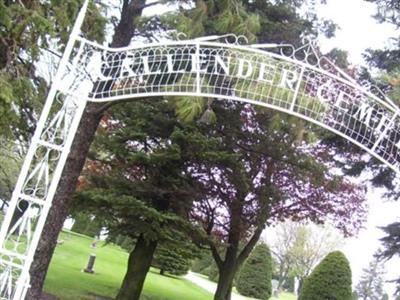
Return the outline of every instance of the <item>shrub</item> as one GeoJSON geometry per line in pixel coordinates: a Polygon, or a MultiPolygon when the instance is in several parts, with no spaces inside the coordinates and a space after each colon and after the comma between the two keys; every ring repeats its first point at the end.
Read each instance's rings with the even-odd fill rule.
{"type": "Polygon", "coordinates": [[[210,267],[206,269],[208,273],[207,275],[208,275],[209,280],[214,282],[218,282],[219,278],[219,272],[217,267],[215,263],[213,263],[210,267]]]}
{"type": "Polygon", "coordinates": [[[343,253],[339,251],[335,251],[328,254],[305,280],[300,293],[298,300],[352,300],[352,291],[351,287],[352,283],[351,278],[351,271],[349,263],[347,259],[343,253]]]}
{"type": "Polygon", "coordinates": [[[271,297],[272,289],[272,259],[270,251],[266,244],[258,244],[253,251],[243,266],[239,274],[236,287],[239,293],[243,295],[248,297],[252,297],[262,299],[268,299],[271,297]]]}
{"type": "Polygon", "coordinates": [[[215,264],[214,260],[209,250],[205,251],[202,251],[202,252],[199,258],[195,259],[192,263],[191,268],[192,271],[198,273],[209,276],[208,275],[208,268],[213,264],[215,264]]]}
{"type": "Polygon", "coordinates": [[[173,247],[171,248],[165,245],[160,245],[157,249],[155,254],[153,258],[152,266],[160,269],[160,274],[162,275],[166,272],[173,275],[183,275],[187,273],[190,267],[190,258],[186,257],[184,252],[183,254],[180,248],[173,247]]]}

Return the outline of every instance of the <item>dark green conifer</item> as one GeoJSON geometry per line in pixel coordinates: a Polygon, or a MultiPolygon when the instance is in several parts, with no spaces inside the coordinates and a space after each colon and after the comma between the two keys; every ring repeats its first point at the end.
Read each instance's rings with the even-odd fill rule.
{"type": "Polygon", "coordinates": [[[272,259],[270,250],[266,244],[262,243],[255,247],[253,251],[243,266],[238,276],[236,287],[240,294],[250,297],[261,299],[270,299],[272,292],[272,286],[271,282],[272,278],[272,259]]]}
{"type": "Polygon", "coordinates": [[[335,300],[352,300],[352,286],[351,271],[349,263],[347,259],[343,253],[339,251],[329,253],[314,270],[309,277],[306,278],[302,287],[298,300],[320,300],[324,299],[335,300]]]}

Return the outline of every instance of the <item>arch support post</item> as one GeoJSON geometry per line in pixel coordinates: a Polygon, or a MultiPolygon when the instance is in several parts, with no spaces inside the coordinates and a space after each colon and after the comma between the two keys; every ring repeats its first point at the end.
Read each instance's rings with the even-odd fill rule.
{"type": "Polygon", "coordinates": [[[70,58],[78,38],[89,0],[85,0],[73,28],[50,89],[25,159],[5,217],[2,224],[0,234],[0,299],[8,299],[19,300],[25,298],[29,285],[29,270],[54,196],[77,129],[87,102],[86,96],[80,97],[62,92],[63,79],[68,72],[70,58]]]}

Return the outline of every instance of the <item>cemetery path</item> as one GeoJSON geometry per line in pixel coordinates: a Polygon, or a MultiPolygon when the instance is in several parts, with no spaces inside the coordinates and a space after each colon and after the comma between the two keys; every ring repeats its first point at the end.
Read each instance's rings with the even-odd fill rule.
{"type": "MultiPolygon", "coordinates": [[[[186,279],[190,281],[213,294],[215,293],[217,284],[206,279],[195,273],[191,272],[189,272],[185,277],[186,279]]],[[[231,300],[247,300],[250,298],[244,297],[233,292],[231,296],[231,300]]]]}

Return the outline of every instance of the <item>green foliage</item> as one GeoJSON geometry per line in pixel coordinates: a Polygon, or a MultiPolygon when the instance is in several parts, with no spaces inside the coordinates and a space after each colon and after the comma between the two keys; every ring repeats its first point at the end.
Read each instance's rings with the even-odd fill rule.
{"type": "Polygon", "coordinates": [[[384,232],[385,236],[379,240],[383,243],[384,249],[378,253],[381,258],[390,259],[400,255],[399,251],[400,247],[400,222],[395,222],[393,223],[381,228],[384,232]]]}
{"type": "Polygon", "coordinates": [[[219,276],[219,271],[215,263],[213,263],[206,269],[208,277],[209,280],[213,282],[218,282],[219,276]]]}
{"type": "MultiPolygon", "coordinates": [[[[0,159],[0,199],[7,201],[11,198],[11,195],[16,182],[19,170],[22,163],[21,156],[18,151],[16,145],[4,139],[0,138],[0,150],[1,154],[0,159]]],[[[0,201],[0,206],[2,203],[0,201]]]]}
{"type": "Polygon", "coordinates": [[[102,228],[102,225],[99,219],[83,212],[82,212],[75,215],[74,216],[75,221],[71,229],[74,232],[78,233],[92,237],[98,237],[102,228]]]}
{"type": "Polygon", "coordinates": [[[190,266],[190,262],[193,255],[190,250],[192,248],[175,247],[177,246],[169,247],[167,243],[167,245],[162,245],[158,247],[155,254],[152,265],[157,268],[160,269],[160,273],[164,274],[164,271],[173,275],[182,275],[186,274],[189,270],[190,266]]]}
{"type": "MultiPolygon", "coordinates": [[[[12,136],[21,140],[28,140],[34,129],[36,121],[45,98],[49,78],[43,78],[49,75],[44,73],[41,69],[45,69],[48,62],[41,62],[40,67],[37,63],[43,57],[43,53],[57,53],[62,51],[67,40],[78,10],[81,6],[83,1],[79,0],[63,1],[58,0],[44,1],[8,1],[0,0],[0,59],[0,135],[12,136]]],[[[106,19],[101,16],[104,6],[100,9],[91,1],[83,29],[85,35],[100,42],[104,39],[106,19]]],[[[48,65],[49,74],[55,65],[48,65]]]]}
{"type": "Polygon", "coordinates": [[[323,299],[340,300],[352,300],[351,277],[351,270],[347,259],[342,252],[338,251],[329,253],[325,258],[314,270],[311,274],[304,282],[299,296],[299,300],[319,300],[323,299]]]}
{"type": "Polygon", "coordinates": [[[182,275],[186,274],[189,270],[192,260],[199,257],[200,253],[199,249],[189,240],[187,235],[177,230],[172,230],[169,234],[169,238],[161,241],[158,245],[155,254],[153,258],[152,266],[160,269],[160,273],[163,274],[166,272],[173,275],[182,275]]]}
{"type": "Polygon", "coordinates": [[[209,274],[209,267],[214,264],[215,266],[215,263],[210,251],[202,251],[199,256],[199,257],[193,260],[191,268],[192,271],[204,275],[208,276],[209,274]]]}
{"type": "Polygon", "coordinates": [[[135,240],[134,240],[128,236],[125,236],[125,237],[121,243],[120,245],[122,249],[127,250],[125,251],[131,252],[135,245],[135,240]]]}
{"type": "Polygon", "coordinates": [[[261,30],[260,24],[259,15],[249,12],[244,5],[242,0],[216,0],[206,1],[202,0],[197,2],[194,8],[186,12],[178,14],[172,18],[178,31],[187,34],[188,37],[195,37],[215,33],[220,34],[233,33],[246,36],[251,42],[255,42],[257,33],[261,30]]]}
{"type": "Polygon", "coordinates": [[[185,168],[185,162],[188,156],[193,155],[179,145],[188,137],[179,130],[178,123],[173,110],[167,102],[153,100],[145,102],[139,102],[116,107],[112,116],[115,126],[101,132],[97,137],[90,153],[91,161],[87,168],[86,174],[89,184],[77,195],[75,203],[76,209],[85,208],[91,210],[93,214],[103,217],[108,228],[113,235],[120,234],[134,238],[142,234],[148,240],[169,239],[168,233],[173,226],[190,229],[189,224],[185,225],[182,218],[190,207],[196,193],[192,179],[184,174],[185,168]]]}
{"type": "Polygon", "coordinates": [[[272,292],[272,259],[270,251],[266,244],[261,243],[255,247],[253,251],[243,266],[240,272],[236,283],[236,287],[240,294],[250,297],[261,299],[270,299],[272,292]]]}
{"type": "Polygon", "coordinates": [[[182,98],[178,97],[174,97],[174,103],[176,107],[176,113],[179,118],[185,122],[191,122],[198,116],[203,112],[206,105],[206,100],[203,98],[199,98],[195,97],[189,98],[182,97],[182,98]]]}
{"type": "MultiPolygon", "coordinates": [[[[127,274],[133,274],[130,279],[125,278],[123,282],[144,280],[146,272],[130,271],[138,265],[134,262],[146,261],[149,268],[156,243],[161,247],[153,263],[163,271],[172,274],[184,274],[189,267],[194,251],[189,252],[190,236],[196,229],[187,219],[188,212],[192,204],[199,196],[192,178],[186,171],[186,161],[197,153],[186,147],[187,139],[192,138],[189,133],[182,131],[172,106],[166,101],[153,99],[148,101],[140,101],[115,107],[104,119],[104,128],[97,136],[90,153],[90,159],[84,174],[86,183],[75,196],[75,210],[86,210],[103,221],[111,236],[121,235],[136,241],[135,247],[131,254],[127,274]],[[147,243],[154,245],[151,251],[135,251],[147,243]]],[[[123,293],[129,293],[124,284],[117,298],[123,293]]],[[[126,240],[120,245],[128,250],[132,245],[124,245],[126,240]]],[[[134,288],[141,292],[142,286],[138,284],[134,288]]]]}

